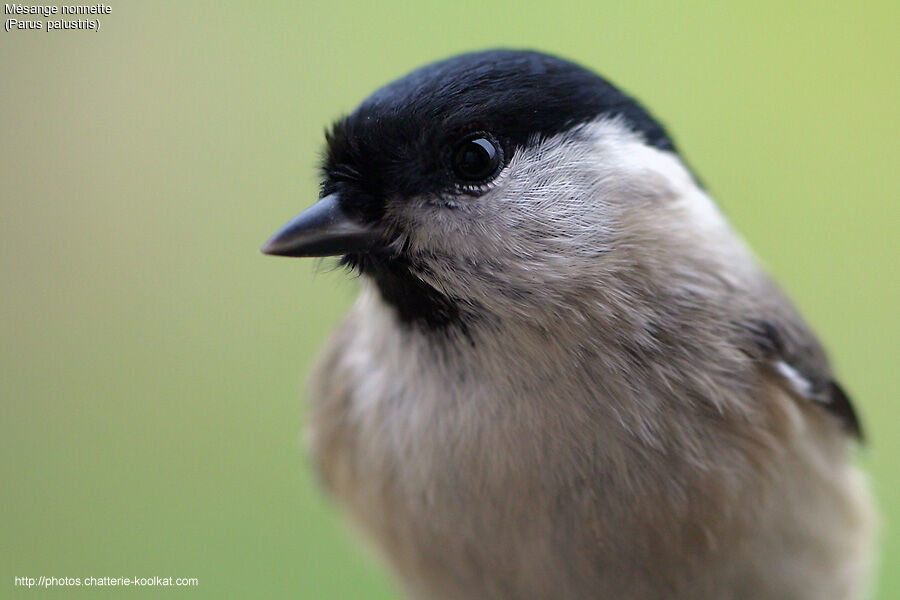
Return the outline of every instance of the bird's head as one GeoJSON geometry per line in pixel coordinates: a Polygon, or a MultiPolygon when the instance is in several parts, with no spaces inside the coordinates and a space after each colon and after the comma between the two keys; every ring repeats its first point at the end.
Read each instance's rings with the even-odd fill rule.
{"type": "Polygon", "coordinates": [[[320,200],[281,229],[262,249],[267,254],[290,256],[342,256],[342,262],[370,278],[403,321],[437,327],[484,312],[523,312],[578,293],[580,286],[595,285],[617,268],[641,262],[637,248],[653,238],[668,236],[673,224],[657,222],[662,206],[699,190],[664,130],[640,105],[598,75],[570,62],[536,52],[497,50],[463,55],[423,67],[375,92],[328,133],[320,200]]]}

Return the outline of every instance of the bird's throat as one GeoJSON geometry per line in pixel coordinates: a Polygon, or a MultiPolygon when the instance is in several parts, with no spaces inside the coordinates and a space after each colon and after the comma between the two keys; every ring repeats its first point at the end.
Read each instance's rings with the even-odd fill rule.
{"type": "Polygon", "coordinates": [[[395,310],[400,321],[411,326],[415,326],[437,331],[455,327],[465,327],[465,321],[460,305],[460,300],[452,297],[430,285],[417,276],[407,259],[400,257],[386,257],[373,254],[356,254],[343,257],[341,263],[359,272],[361,276],[370,278],[375,284],[384,301],[395,310]]]}

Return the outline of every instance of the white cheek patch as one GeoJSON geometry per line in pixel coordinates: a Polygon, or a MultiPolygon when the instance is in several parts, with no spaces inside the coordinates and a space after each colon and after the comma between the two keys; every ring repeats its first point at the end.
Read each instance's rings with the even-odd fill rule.
{"type": "Polygon", "coordinates": [[[392,207],[406,224],[405,248],[428,267],[417,275],[439,290],[453,289],[455,296],[476,299],[484,305],[497,295],[497,288],[533,292],[536,284],[549,285],[548,292],[565,290],[573,282],[603,281],[605,277],[603,256],[622,247],[624,253],[640,250],[645,258],[675,253],[702,259],[711,265],[729,264],[721,278],[742,270],[751,255],[744,247],[710,197],[699,186],[677,154],[647,145],[641,135],[630,130],[622,119],[606,118],[530,144],[516,151],[506,167],[483,195],[442,198],[438,202],[421,197],[392,207]]]}
{"type": "Polygon", "coordinates": [[[665,199],[681,204],[690,215],[690,224],[702,231],[731,230],[726,219],[710,196],[699,186],[691,173],[675,153],[647,145],[639,135],[629,130],[624,122],[618,119],[600,121],[587,127],[596,144],[600,159],[606,166],[611,176],[628,183],[629,187],[647,197],[665,199]]]}
{"type": "Polygon", "coordinates": [[[543,140],[533,140],[532,144],[515,152],[509,164],[491,185],[492,189],[479,197],[444,197],[439,205],[422,200],[422,213],[414,216],[416,223],[413,244],[432,250],[442,241],[457,251],[482,248],[497,255],[503,246],[516,248],[525,254],[540,248],[529,248],[534,241],[565,244],[567,253],[594,256],[608,244],[623,212],[630,211],[635,196],[681,202],[692,214],[690,221],[699,222],[703,231],[720,226],[725,221],[713,202],[697,186],[690,173],[675,154],[649,146],[620,119],[605,118],[543,140]]]}

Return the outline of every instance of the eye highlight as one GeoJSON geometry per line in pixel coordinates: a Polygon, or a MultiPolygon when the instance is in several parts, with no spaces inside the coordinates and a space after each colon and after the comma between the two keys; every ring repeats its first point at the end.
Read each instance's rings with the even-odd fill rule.
{"type": "Polygon", "coordinates": [[[498,174],[503,164],[503,151],[499,143],[486,133],[477,133],[468,136],[459,143],[454,152],[452,158],[453,171],[457,178],[468,184],[479,184],[488,182],[498,174]]]}

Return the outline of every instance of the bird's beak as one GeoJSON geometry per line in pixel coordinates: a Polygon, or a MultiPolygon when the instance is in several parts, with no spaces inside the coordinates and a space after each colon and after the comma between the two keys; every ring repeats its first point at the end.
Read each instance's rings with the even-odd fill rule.
{"type": "Polygon", "coordinates": [[[297,257],[313,257],[330,256],[369,251],[378,246],[381,238],[379,230],[354,220],[340,208],[338,194],[334,193],[325,197],[290,221],[271,237],[261,249],[264,254],[297,257]]]}

